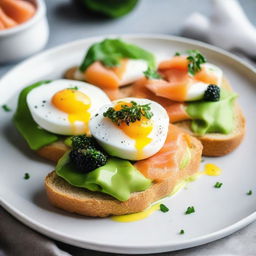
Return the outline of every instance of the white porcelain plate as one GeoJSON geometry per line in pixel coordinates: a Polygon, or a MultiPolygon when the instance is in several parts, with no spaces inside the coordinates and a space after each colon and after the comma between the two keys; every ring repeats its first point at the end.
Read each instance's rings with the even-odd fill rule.
{"type": "MultiPolygon", "coordinates": [[[[0,196],[3,207],[18,219],[30,227],[52,238],[77,246],[101,251],[136,254],[170,251],[191,247],[209,242],[226,236],[245,226],[256,219],[256,176],[255,167],[256,137],[256,123],[255,119],[256,107],[256,75],[253,69],[242,61],[226,52],[205,44],[182,38],[162,36],[130,35],[122,37],[126,40],[143,47],[156,54],[161,59],[170,57],[177,51],[183,51],[187,49],[199,49],[207,58],[211,62],[221,67],[233,86],[240,96],[239,100],[247,120],[247,131],[245,139],[239,148],[227,156],[218,158],[205,158],[201,168],[206,163],[216,163],[223,171],[221,175],[217,177],[203,176],[195,182],[188,184],[186,189],[182,189],[176,196],[164,199],[164,203],[171,209],[168,213],[156,212],[148,218],[137,222],[127,223],[121,223],[115,222],[108,218],[102,219],[81,217],[75,214],[69,214],[50,205],[47,200],[43,185],[44,177],[54,168],[52,164],[41,159],[28,149],[24,141],[15,130],[11,121],[13,112],[5,112],[0,109],[0,160],[1,164],[0,187],[0,196]],[[194,206],[196,213],[188,215],[183,214],[188,206],[194,206]],[[214,184],[218,181],[224,184],[220,189],[214,188],[214,184]],[[27,172],[32,176],[29,180],[24,180],[23,175],[27,172]],[[245,194],[250,190],[254,191],[251,197],[245,194]],[[178,235],[181,229],[185,230],[185,235],[178,235]]],[[[70,43],[42,53],[20,64],[3,77],[0,82],[0,105],[7,104],[14,110],[16,106],[18,92],[25,86],[42,79],[53,79],[62,77],[65,70],[74,65],[78,65],[83,57],[87,48],[94,42],[103,38],[91,38],[70,43]]]]}

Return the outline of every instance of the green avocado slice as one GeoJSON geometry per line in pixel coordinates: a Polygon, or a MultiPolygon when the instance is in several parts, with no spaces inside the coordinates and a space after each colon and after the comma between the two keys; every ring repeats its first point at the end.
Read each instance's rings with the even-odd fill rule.
{"type": "Polygon", "coordinates": [[[29,92],[35,88],[44,84],[50,83],[52,81],[44,80],[46,81],[41,81],[31,85],[27,87],[22,90],[19,96],[17,108],[13,118],[13,121],[16,127],[19,132],[24,138],[32,150],[37,150],[47,145],[57,141],[62,137],[52,133],[45,130],[38,126],[38,124],[34,121],[32,117],[26,101],[27,96],[29,92]]]}

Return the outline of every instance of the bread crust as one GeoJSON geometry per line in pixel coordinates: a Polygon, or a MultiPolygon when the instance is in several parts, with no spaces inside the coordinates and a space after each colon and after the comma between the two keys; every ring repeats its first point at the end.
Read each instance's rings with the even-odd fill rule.
{"type": "Polygon", "coordinates": [[[51,161],[56,162],[60,159],[69,148],[69,147],[65,145],[63,141],[59,140],[61,141],[58,141],[43,147],[41,149],[37,150],[37,154],[42,157],[46,159],[51,161]]]}
{"type": "Polygon", "coordinates": [[[190,128],[191,122],[192,121],[185,121],[177,123],[175,123],[175,125],[182,129],[187,133],[197,138],[202,142],[203,148],[203,155],[205,156],[209,156],[214,157],[223,156],[233,151],[239,146],[243,139],[245,135],[246,129],[245,130],[246,124],[246,122],[241,110],[237,104],[236,106],[236,115],[235,119],[236,125],[235,131],[229,135],[219,134],[207,134],[203,136],[198,136],[192,132],[190,128]]]}
{"type": "Polygon", "coordinates": [[[55,171],[51,172],[45,179],[45,186],[48,198],[53,205],[66,211],[76,213],[82,215],[96,217],[104,217],[112,215],[121,215],[138,212],[142,211],[148,207],[154,202],[171,194],[174,188],[178,183],[186,178],[191,176],[197,172],[199,168],[201,160],[202,146],[201,142],[192,137],[191,141],[192,145],[191,151],[192,153],[191,161],[187,168],[180,170],[171,177],[160,182],[155,183],[148,189],[142,192],[133,193],[127,201],[121,202],[108,195],[97,192],[92,192],[82,188],[78,188],[71,185],[62,178],[56,175],[55,171]]]}

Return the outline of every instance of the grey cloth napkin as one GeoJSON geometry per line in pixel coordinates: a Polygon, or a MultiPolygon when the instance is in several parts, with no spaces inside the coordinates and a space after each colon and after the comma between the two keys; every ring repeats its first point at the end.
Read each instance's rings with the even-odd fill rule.
{"type": "MultiPolygon", "coordinates": [[[[99,256],[110,255],[110,254],[88,250],[64,244],[50,239],[25,226],[10,215],[4,209],[0,207],[0,256],[71,256],[69,255],[78,256],[99,256]]],[[[163,253],[162,255],[175,256],[256,256],[256,223],[254,223],[230,236],[214,242],[201,246],[176,252],[163,253]]],[[[150,255],[156,255],[155,253],[150,255]]]]}

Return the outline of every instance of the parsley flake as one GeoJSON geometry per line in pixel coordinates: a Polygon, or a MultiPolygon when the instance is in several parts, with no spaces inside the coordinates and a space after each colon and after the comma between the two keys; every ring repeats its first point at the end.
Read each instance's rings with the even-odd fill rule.
{"type": "Polygon", "coordinates": [[[151,113],[150,103],[148,104],[141,105],[133,101],[132,100],[129,104],[123,103],[120,110],[115,110],[115,108],[111,107],[107,109],[107,111],[103,113],[103,116],[109,118],[112,122],[117,124],[118,126],[122,123],[126,123],[128,125],[137,121],[140,121],[142,117],[146,117],[145,118],[150,120],[153,115],[152,111],[151,113]]]}
{"type": "Polygon", "coordinates": [[[179,233],[181,235],[183,235],[185,232],[182,228],[179,233]]]}
{"type": "Polygon", "coordinates": [[[201,64],[206,63],[207,60],[206,59],[198,50],[188,50],[187,52],[189,56],[187,58],[188,62],[189,60],[188,68],[188,72],[192,75],[194,75],[201,70],[201,64]]]}
{"type": "Polygon", "coordinates": [[[70,90],[78,90],[78,88],[79,87],[76,86],[68,88],[70,90]]]}
{"type": "Polygon", "coordinates": [[[165,213],[166,212],[170,211],[169,210],[169,209],[166,205],[162,204],[160,204],[160,210],[165,213]]]}
{"type": "Polygon", "coordinates": [[[216,182],[214,186],[216,188],[221,188],[221,187],[223,184],[224,183],[216,182]]]}
{"type": "Polygon", "coordinates": [[[5,103],[3,106],[2,104],[2,109],[6,112],[10,112],[11,110],[5,103]]]}
{"type": "Polygon", "coordinates": [[[24,175],[24,179],[27,180],[30,178],[30,174],[29,173],[25,173],[24,175]]]}
{"type": "Polygon", "coordinates": [[[143,72],[146,78],[151,79],[161,79],[162,77],[157,71],[149,67],[148,68],[147,70],[143,72]]]}
{"type": "Polygon", "coordinates": [[[250,190],[245,194],[249,195],[252,195],[252,190],[250,190]]]}
{"type": "Polygon", "coordinates": [[[195,211],[194,206],[189,206],[191,207],[188,207],[185,213],[186,215],[189,214],[196,212],[195,211]]]}

